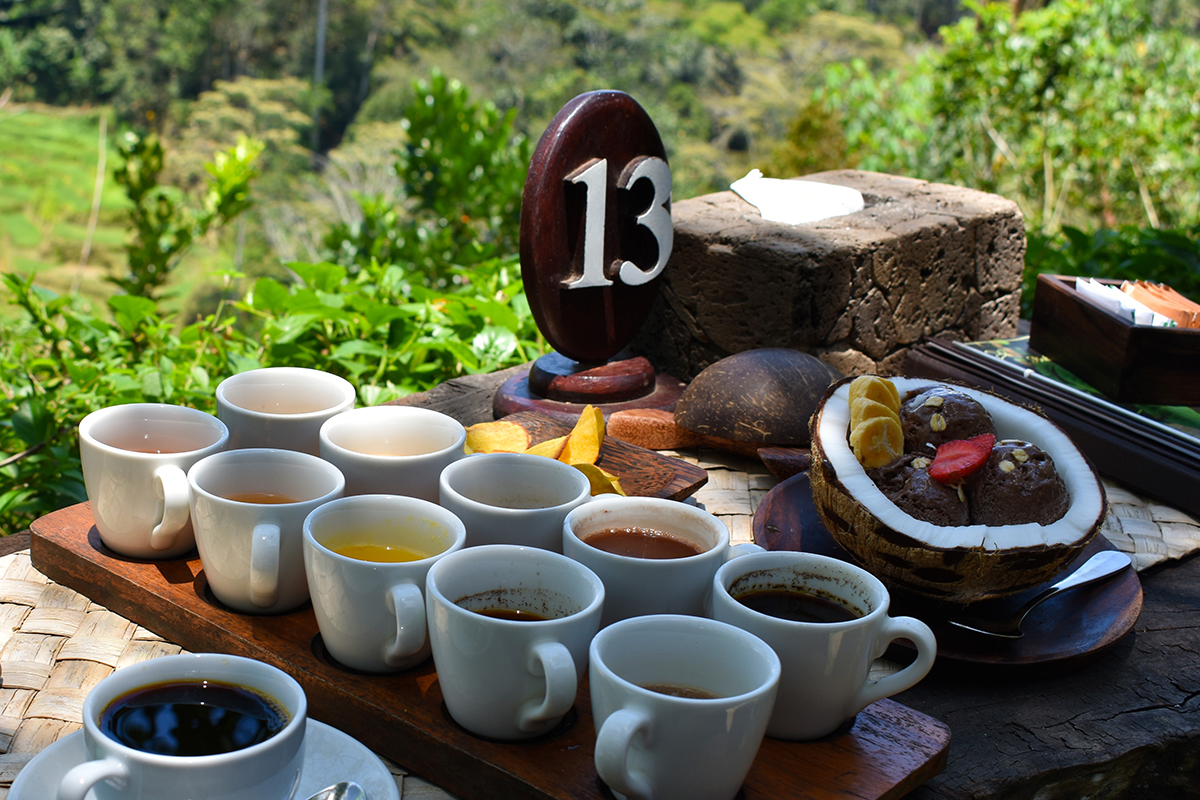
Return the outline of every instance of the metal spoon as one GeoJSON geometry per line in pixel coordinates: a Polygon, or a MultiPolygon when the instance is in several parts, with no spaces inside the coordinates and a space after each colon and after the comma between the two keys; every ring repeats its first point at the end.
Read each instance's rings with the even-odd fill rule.
{"type": "Polygon", "coordinates": [[[307,800],[366,800],[366,793],[362,786],[352,781],[342,781],[319,791],[310,796],[307,800]]]}
{"type": "Polygon", "coordinates": [[[948,620],[951,625],[982,634],[1011,639],[1020,639],[1024,634],[1020,627],[1023,620],[1034,608],[1046,600],[1062,592],[1092,583],[1116,574],[1132,563],[1129,556],[1118,551],[1112,550],[1097,553],[1075,571],[1031,599],[1006,620],[993,620],[964,617],[948,620]]]}

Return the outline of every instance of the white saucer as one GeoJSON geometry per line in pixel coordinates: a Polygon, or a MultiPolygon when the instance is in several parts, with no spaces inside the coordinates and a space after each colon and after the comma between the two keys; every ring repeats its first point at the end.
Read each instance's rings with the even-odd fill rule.
{"type": "MultiPolygon", "coordinates": [[[[354,738],[321,722],[309,719],[305,736],[305,758],[299,785],[293,800],[303,800],[318,791],[340,780],[355,780],[365,788],[368,800],[400,800],[400,794],[394,777],[377,756],[354,738]]],[[[60,781],[67,771],[87,758],[82,731],[78,731],[59,740],[34,757],[20,772],[9,790],[8,800],[46,800],[56,797],[60,781]]],[[[89,800],[95,796],[89,791],[89,800]]]]}

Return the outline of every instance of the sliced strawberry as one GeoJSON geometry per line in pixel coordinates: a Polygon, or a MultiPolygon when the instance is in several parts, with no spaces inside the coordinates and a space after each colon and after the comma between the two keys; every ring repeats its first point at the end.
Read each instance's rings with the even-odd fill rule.
{"type": "Polygon", "coordinates": [[[976,473],[986,462],[995,443],[995,436],[991,434],[984,434],[965,440],[957,440],[946,442],[937,448],[936,455],[928,470],[930,476],[943,484],[950,485],[961,483],[976,473]]]}

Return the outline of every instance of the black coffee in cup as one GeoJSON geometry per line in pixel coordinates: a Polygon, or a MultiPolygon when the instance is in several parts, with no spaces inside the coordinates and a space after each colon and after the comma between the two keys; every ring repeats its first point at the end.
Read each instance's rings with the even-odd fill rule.
{"type": "Polygon", "coordinates": [[[859,618],[861,614],[832,598],[816,594],[783,588],[773,588],[749,591],[735,597],[741,604],[753,610],[766,615],[790,621],[822,623],[843,622],[859,618]]]}
{"type": "Polygon", "coordinates": [[[249,688],[215,681],[189,680],[154,684],[136,689],[113,700],[101,713],[99,723],[101,731],[114,740],[128,747],[145,752],[178,756],[198,756],[222,754],[243,749],[267,740],[283,729],[289,723],[289,715],[276,700],[249,688]]]}

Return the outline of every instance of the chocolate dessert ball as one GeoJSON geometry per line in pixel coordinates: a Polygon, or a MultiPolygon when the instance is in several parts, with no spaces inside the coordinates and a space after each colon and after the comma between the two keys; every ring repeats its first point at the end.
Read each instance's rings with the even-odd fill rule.
{"type": "Polygon", "coordinates": [[[966,486],[972,523],[998,526],[1035,522],[1046,526],[1062,517],[1070,506],[1070,496],[1049,455],[1030,442],[1005,440],[996,444],[986,464],[966,486]]]}
{"type": "Polygon", "coordinates": [[[968,395],[949,386],[937,385],[910,395],[902,403],[899,415],[904,434],[906,452],[913,452],[932,456],[937,447],[948,441],[968,439],[981,434],[994,433],[993,421],[983,406],[968,395]]]}
{"type": "Polygon", "coordinates": [[[957,489],[940,483],[929,475],[928,467],[933,460],[929,457],[912,453],[901,456],[885,466],[869,471],[869,475],[881,491],[900,509],[911,516],[940,526],[961,526],[970,524],[967,503],[957,489]]]}

